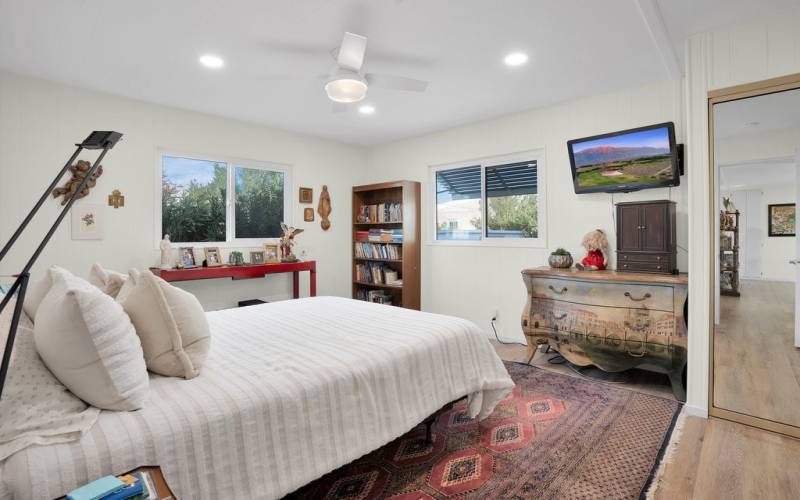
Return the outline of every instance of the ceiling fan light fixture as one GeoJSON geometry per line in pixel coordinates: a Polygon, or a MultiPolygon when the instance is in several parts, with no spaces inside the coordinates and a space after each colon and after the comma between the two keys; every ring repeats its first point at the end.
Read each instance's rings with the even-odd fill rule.
{"type": "Polygon", "coordinates": [[[325,86],[325,90],[329,98],[333,101],[343,103],[352,103],[362,101],[366,96],[368,85],[360,76],[354,75],[335,78],[327,82],[325,86]]]}

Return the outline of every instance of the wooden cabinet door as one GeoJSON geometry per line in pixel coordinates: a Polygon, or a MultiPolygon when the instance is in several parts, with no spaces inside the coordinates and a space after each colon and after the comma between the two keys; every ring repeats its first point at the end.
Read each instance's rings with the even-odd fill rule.
{"type": "Polygon", "coordinates": [[[669,205],[664,204],[641,205],[642,238],[642,250],[647,251],[665,252],[669,250],[668,233],[668,227],[669,205]]]}
{"type": "Polygon", "coordinates": [[[636,205],[618,205],[618,212],[617,228],[618,232],[618,251],[637,251],[642,250],[641,243],[641,237],[640,206],[636,205]]]}

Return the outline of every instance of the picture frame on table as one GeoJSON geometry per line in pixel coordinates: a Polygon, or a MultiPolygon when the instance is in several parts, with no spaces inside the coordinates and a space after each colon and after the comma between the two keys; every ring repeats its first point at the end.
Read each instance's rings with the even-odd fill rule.
{"type": "Polygon", "coordinates": [[[280,250],[278,244],[264,244],[264,255],[265,253],[264,262],[267,263],[280,263],[280,250]]]}
{"type": "Polygon", "coordinates": [[[223,264],[222,256],[219,247],[205,247],[204,250],[205,259],[208,267],[215,267],[222,266],[223,264]]]}
{"type": "Polygon", "coordinates": [[[313,203],[313,188],[301,187],[299,189],[299,203],[313,203]]]}
{"type": "Polygon", "coordinates": [[[179,247],[179,263],[181,268],[192,268],[197,267],[194,251],[194,247],[179,247]]]}
{"type": "Polygon", "coordinates": [[[265,263],[265,251],[250,251],[250,264],[254,265],[263,264],[265,263]]]}

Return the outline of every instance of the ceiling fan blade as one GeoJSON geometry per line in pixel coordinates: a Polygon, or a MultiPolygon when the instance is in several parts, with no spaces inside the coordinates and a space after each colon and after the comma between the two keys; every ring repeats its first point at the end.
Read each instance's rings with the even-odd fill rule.
{"type": "Polygon", "coordinates": [[[382,88],[397,90],[419,92],[424,92],[428,86],[428,82],[404,77],[367,73],[365,76],[369,85],[382,88]]]}
{"type": "Polygon", "coordinates": [[[351,105],[350,103],[344,103],[332,101],[331,105],[331,109],[332,113],[337,114],[346,112],[350,109],[351,105]]]}
{"type": "Polygon", "coordinates": [[[366,37],[348,32],[345,32],[342,42],[338,52],[337,63],[342,67],[356,72],[360,71],[363,64],[367,41],[366,37]]]}

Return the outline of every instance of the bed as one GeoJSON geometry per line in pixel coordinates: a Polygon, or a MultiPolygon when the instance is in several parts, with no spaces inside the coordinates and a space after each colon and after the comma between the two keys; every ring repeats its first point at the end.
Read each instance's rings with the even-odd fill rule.
{"type": "Polygon", "coordinates": [[[31,447],[16,453],[0,465],[0,498],[28,499],[54,498],[96,477],[121,472],[143,465],[159,465],[179,498],[278,498],[406,433],[446,404],[468,395],[470,416],[484,419],[514,385],[498,356],[479,328],[467,320],[335,297],[315,297],[207,313],[212,333],[212,347],[200,377],[190,380],[152,376],[147,407],[135,412],[101,412],[94,427],[77,442],[31,447]]]}

